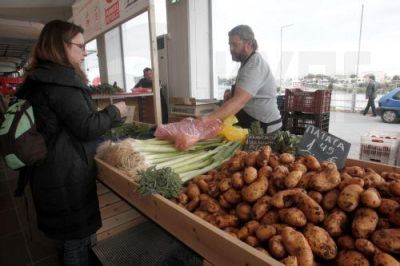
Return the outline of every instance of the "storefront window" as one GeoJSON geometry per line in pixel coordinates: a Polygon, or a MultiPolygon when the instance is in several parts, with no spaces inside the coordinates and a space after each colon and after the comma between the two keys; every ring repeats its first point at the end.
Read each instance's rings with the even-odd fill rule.
{"type": "Polygon", "coordinates": [[[144,11],[144,13],[130,20],[122,25],[122,30],[124,53],[125,79],[127,86],[128,92],[143,76],[143,69],[147,67],[152,68],[151,61],[149,32],[148,17],[148,13],[144,11]]]}
{"type": "Polygon", "coordinates": [[[122,55],[120,41],[121,43],[120,33],[120,29],[121,28],[117,27],[105,33],[105,38],[106,54],[107,62],[108,80],[111,85],[115,83],[120,87],[126,90],[123,77],[122,59],[122,55]]]}
{"type": "Polygon", "coordinates": [[[85,70],[89,83],[89,85],[98,85],[101,83],[100,79],[99,64],[97,46],[96,39],[91,41],[86,44],[87,55],[85,59],[85,70]]]}

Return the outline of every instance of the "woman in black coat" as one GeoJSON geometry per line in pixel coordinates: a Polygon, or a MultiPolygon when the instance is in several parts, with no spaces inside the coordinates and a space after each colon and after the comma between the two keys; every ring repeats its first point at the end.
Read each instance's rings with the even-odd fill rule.
{"type": "Polygon", "coordinates": [[[43,134],[46,141],[48,153],[46,159],[33,167],[30,182],[35,207],[37,214],[38,226],[48,237],[64,241],[64,265],[87,265],[91,238],[101,226],[101,221],[96,186],[94,157],[96,149],[96,139],[121,122],[121,117],[126,116],[126,107],[124,103],[113,104],[98,113],[92,102],[86,82],[86,77],[80,67],[86,55],[82,28],[70,23],[56,20],[45,25],[35,46],[31,60],[27,70],[27,77],[17,96],[28,100],[33,108],[38,131],[43,134]]]}

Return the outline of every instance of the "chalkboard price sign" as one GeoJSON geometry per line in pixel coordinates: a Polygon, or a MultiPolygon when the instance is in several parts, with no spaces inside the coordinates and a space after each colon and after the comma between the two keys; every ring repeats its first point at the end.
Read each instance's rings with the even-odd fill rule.
{"type": "Polygon", "coordinates": [[[325,160],[333,162],[337,165],[338,169],[342,169],[345,165],[345,162],[349,152],[351,144],[345,141],[314,126],[308,126],[305,131],[303,138],[299,145],[299,151],[298,149],[300,155],[311,155],[315,156],[318,160],[323,161],[325,160]]]}

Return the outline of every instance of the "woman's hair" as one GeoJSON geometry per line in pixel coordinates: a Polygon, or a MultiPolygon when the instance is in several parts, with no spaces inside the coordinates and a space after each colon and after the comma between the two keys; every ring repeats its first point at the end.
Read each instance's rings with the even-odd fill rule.
{"type": "Polygon", "coordinates": [[[258,46],[257,42],[255,38],[253,30],[247,25],[239,25],[235,27],[230,31],[229,30],[228,36],[230,37],[234,35],[240,36],[239,37],[240,39],[244,41],[248,41],[251,42],[251,45],[255,52],[257,50],[258,46]]]}
{"type": "Polygon", "coordinates": [[[83,82],[87,83],[87,77],[79,65],[72,64],[69,60],[65,49],[65,45],[70,45],[71,40],[78,34],[84,32],[83,28],[72,23],[59,20],[53,20],[45,25],[40,34],[39,38],[32,51],[28,66],[25,68],[28,75],[33,71],[51,62],[57,64],[65,66],[72,66],[77,74],[80,76],[83,82]]]}

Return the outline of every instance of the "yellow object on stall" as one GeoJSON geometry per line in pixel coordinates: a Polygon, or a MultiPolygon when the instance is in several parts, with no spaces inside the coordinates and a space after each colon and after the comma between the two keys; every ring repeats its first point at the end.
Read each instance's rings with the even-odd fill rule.
{"type": "Polygon", "coordinates": [[[249,132],[248,133],[248,129],[245,129],[238,126],[232,126],[237,123],[239,122],[235,116],[230,116],[223,121],[223,127],[221,131],[221,134],[229,141],[238,141],[242,143],[242,145],[245,141],[249,132]]]}

